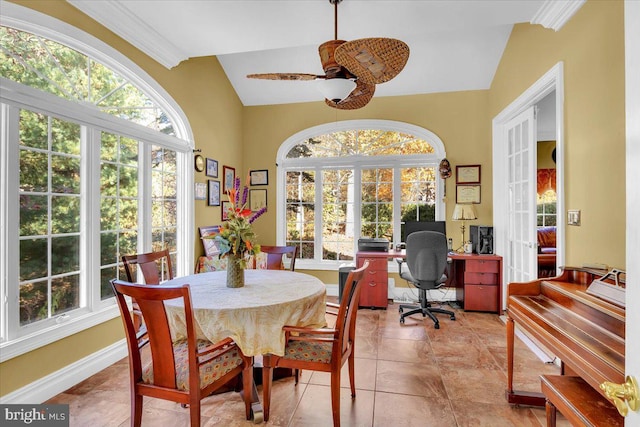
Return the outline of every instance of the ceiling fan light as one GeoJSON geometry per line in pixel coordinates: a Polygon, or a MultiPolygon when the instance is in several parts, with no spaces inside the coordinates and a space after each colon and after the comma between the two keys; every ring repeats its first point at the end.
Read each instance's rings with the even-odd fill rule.
{"type": "Polygon", "coordinates": [[[353,80],[340,78],[332,78],[318,81],[319,86],[319,90],[325,98],[337,103],[347,98],[356,87],[356,84],[353,80]]]}

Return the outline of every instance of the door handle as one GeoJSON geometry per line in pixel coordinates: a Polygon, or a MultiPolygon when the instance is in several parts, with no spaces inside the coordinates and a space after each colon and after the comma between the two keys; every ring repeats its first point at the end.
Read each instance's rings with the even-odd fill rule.
{"type": "Polygon", "coordinates": [[[619,384],[606,381],[602,383],[599,387],[605,394],[607,398],[613,402],[621,416],[625,417],[627,415],[629,407],[632,411],[637,411],[640,406],[639,403],[639,393],[638,384],[635,378],[627,375],[625,383],[619,384]]]}

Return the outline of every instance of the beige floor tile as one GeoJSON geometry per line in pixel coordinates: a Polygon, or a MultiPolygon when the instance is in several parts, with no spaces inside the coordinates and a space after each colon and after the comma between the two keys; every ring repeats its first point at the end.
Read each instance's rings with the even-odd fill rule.
{"type": "Polygon", "coordinates": [[[379,360],[376,378],[376,391],[430,397],[446,398],[447,396],[439,369],[435,364],[431,365],[423,363],[411,363],[379,360]]]}
{"type": "Polygon", "coordinates": [[[385,427],[392,426],[415,427],[436,426],[441,427],[456,426],[454,415],[450,403],[447,399],[421,396],[415,396],[391,393],[376,392],[376,399],[374,413],[374,427],[385,427]]]}
{"type": "MultiPolygon", "coordinates": [[[[326,427],[332,425],[331,392],[329,386],[318,385],[310,384],[293,415],[290,426],[319,427],[326,427]]],[[[340,397],[340,415],[341,425],[346,426],[372,426],[374,403],[374,392],[367,390],[357,390],[355,399],[351,399],[351,394],[343,388],[340,397]]]]}

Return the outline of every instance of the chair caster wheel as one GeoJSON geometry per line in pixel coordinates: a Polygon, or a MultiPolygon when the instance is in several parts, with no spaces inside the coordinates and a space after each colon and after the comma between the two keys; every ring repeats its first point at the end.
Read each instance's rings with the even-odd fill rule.
{"type": "Polygon", "coordinates": [[[451,320],[455,321],[456,319],[455,320],[455,315],[453,315],[450,317],[450,321],[451,320]]]}
{"type": "Polygon", "coordinates": [[[403,324],[405,323],[405,321],[403,317],[400,318],[400,323],[403,324]]]}
{"type": "Polygon", "coordinates": [[[401,306],[398,310],[399,313],[403,313],[403,310],[401,306]]]}
{"type": "Polygon", "coordinates": [[[439,323],[435,323],[434,328],[436,329],[440,329],[440,327],[439,323]]]}

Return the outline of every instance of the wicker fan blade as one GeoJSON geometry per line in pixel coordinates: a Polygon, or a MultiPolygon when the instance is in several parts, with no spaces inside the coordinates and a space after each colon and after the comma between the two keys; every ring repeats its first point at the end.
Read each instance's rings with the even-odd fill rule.
{"type": "Polygon", "coordinates": [[[321,75],[298,73],[265,73],[263,74],[251,74],[247,75],[247,78],[259,79],[276,80],[310,80],[323,79],[326,77],[321,75]]]}
{"type": "Polygon", "coordinates": [[[325,99],[325,103],[333,108],[345,110],[352,110],[361,108],[368,104],[368,103],[372,98],[375,92],[375,85],[362,82],[358,80],[356,87],[347,98],[338,103],[336,103],[328,99],[325,99]]]}
{"type": "Polygon", "coordinates": [[[337,47],[335,51],[335,59],[339,64],[348,69],[351,74],[355,75],[358,79],[370,84],[379,84],[389,81],[402,71],[409,57],[409,48],[407,44],[397,39],[385,38],[366,38],[346,42],[337,47]]]}

